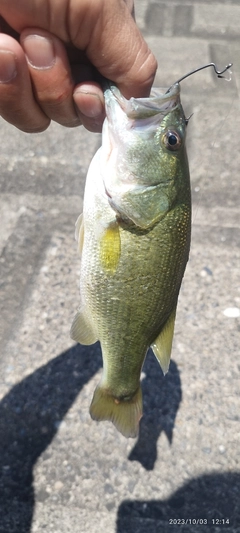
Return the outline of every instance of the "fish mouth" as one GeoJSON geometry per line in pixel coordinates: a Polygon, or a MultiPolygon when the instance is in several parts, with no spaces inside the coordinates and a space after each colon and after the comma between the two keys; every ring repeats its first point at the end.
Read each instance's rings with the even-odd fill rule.
{"type": "Polygon", "coordinates": [[[177,83],[172,86],[170,91],[166,94],[166,89],[158,88],[153,88],[149,97],[143,98],[135,98],[133,97],[128,100],[123,96],[115,85],[109,84],[108,88],[104,92],[106,107],[110,112],[114,105],[114,101],[120,107],[127,117],[129,119],[144,119],[152,117],[159,114],[164,116],[174,109],[180,102],[180,85],[177,83]]]}

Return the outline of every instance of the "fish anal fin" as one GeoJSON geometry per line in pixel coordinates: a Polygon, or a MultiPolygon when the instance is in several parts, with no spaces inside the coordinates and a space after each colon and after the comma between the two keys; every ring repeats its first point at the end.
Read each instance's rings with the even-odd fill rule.
{"type": "Polygon", "coordinates": [[[75,238],[78,243],[78,250],[81,255],[82,252],[83,245],[84,239],[84,229],[83,218],[83,214],[81,213],[78,218],[75,225],[75,238]]]}
{"type": "Polygon", "coordinates": [[[158,336],[152,344],[151,347],[155,355],[158,360],[164,374],[165,375],[168,371],[170,361],[172,345],[174,331],[174,327],[176,314],[176,305],[171,314],[166,322],[163,327],[163,328],[158,336]]]}
{"type": "Polygon", "coordinates": [[[74,318],[71,329],[70,334],[71,338],[77,342],[81,344],[88,345],[94,344],[98,339],[97,335],[94,330],[90,319],[87,315],[86,311],[81,306],[77,312],[74,318]]]}
{"type": "Polygon", "coordinates": [[[130,437],[134,438],[138,436],[139,426],[139,422],[142,416],[142,392],[140,386],[132,398],[128,400],[119,400],[115,398],[100,385],[95,390],[92,402],[90,408],[90,414],[93,420],[100,421],[107,420],[112,421],[118,431],[124,436],[128,438],[130,437]]]}

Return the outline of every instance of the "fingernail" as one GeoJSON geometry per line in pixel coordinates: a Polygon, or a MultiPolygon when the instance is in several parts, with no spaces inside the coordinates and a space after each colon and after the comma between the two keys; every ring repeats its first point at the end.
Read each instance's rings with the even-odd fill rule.
{"type": "Polygon", "coordinates": [[[0,83],[5,83],[9,82],[16,77],[17,74],[16,63],[15,55],[10,51],[6,50],[0,50],[0,83]]]}
{"type": "Polygon", "coordinates": [[[55,52],[53,42],[52,40],[39,35],[30,35],[25,38],[22,43],[28,61],[33,68],[40,69],[49,69],[54,65],[55,61],[55,52]]]}
{"type": "Polygon", "coordinates": [[[80,110],[84,115],[90,118],[98,117],[104,113],[104,108],[101,100],[97,94],[93,93],[90,92],[81,88],[82,89],[77,89],[74,93],[74,99],[80,110]]]}

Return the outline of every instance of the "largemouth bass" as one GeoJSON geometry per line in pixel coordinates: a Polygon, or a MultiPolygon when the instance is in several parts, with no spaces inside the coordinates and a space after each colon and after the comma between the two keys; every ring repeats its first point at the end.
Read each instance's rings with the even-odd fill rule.
{"type": "Polygon", "coordinates": [[[80,306],[73,322],[71,336],[77,342],[88,345],[100,340],[103,357],[103,372],[101,381],[95,391],[90,409],[91,417],[96,420],[110,420],[125,437],[136,437],[142,412],[142,398],[140,382],[141,369],[148,349],[151,345],[164,373],[168,372],[178,296],[189,253],[191,225],[191,200],[188,164],[185,145],[186,126],[187,122],[180,101],[180,87],[177,83],[165,95],[159,91],[147,98],[126,100],[115,86],[110,85],[105,92],[106,112],[107,117],[103,126],[102,145],[91,162],[86,181],[83,213],[76,223],[76,234],[81,254],[80,293],[80,306]]]}

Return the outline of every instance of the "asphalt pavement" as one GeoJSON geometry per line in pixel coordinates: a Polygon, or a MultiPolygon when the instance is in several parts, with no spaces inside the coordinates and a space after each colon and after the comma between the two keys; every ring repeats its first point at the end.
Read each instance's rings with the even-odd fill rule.
{"type": "Polygon", "coordinates": [[[168,87],[180,77],[196,67],[215,61],[219,69],[233,61],[232,81],[218,79],[210,68],[181,82],[182,100],[187,115],[193,114],[188,125],[188,144],[193,200],[193,223],[191,253],[180,295],[170,370],[165,379],[152,353],[148,354],[143,374],[144,414],[138,439],[126,439],[117,432],[111,423],[97,423],[91,420],[88,410],[93,392],[101,374],[101,354],[99,345],[84,347],[73,343],[68,334],[78,303],[79,258],[74,237],[74,223],[81,210],[86,172],[90,161],[101,141],[100,135],[92,134],[80,128],[72,130],[53,124],[43,134],[27,135],[0,120],[0,205],[1,221],[0,244],[0,334],[1,338],[0,381],[0,533],[160,533],[240,532],[240,399],[239,395],[240,345],[240,201],[239,98],[240,76],[240,1],[135,0],[137,22],[159,62],[155,85],[168,87]]]}

